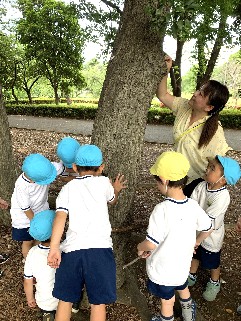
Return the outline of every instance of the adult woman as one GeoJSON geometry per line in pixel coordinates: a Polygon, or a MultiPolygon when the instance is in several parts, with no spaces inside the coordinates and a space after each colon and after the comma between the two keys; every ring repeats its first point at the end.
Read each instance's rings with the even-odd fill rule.
{"type": "MultiPolygon", "coordinates": [[[[157,96],[164,105],[173,111],[174,115],[176,116],[174,124],[173,133],[175,145],[175,150],[185,155],[190,162],[191,168],[188,174],[189,179],[187,187],[184,191],[186,196],[190,196],[194,188],[200,181],[206,169],[208,162],[207,158],[213,158],[217,155],[225,155],[227,151],[231,149],[228,145],[225,139],[223,130],[218,119],[219,112],[223,109],[229,97],[229,92],[226,86],[214,80],[210,80],[194,93],[190,100],[179,97],[175,97],[167,92],[167,74],[161,81],[157,90],[157,96]]],[[[172,59],[167,55],[166,62],[168,74],[172,65],[172,59]]]]}

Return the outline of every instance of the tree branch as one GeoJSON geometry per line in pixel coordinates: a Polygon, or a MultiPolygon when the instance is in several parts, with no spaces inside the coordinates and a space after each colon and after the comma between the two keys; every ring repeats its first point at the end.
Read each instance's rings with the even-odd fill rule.
{"type": "Polygon", "coordinates": [[[114,9],[115,9],[121,16],[123,12],[122,11],[117,5],[112,2],[108,0],[101,0],[101,2],[102,2],[108,6],[114,9]]]}

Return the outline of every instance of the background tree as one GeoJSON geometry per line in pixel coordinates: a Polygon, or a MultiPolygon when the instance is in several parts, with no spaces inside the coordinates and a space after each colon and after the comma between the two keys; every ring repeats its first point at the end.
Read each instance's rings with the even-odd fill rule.
{"type": "Polygon", "coordinates": [[[205,82],[210,79],[214,68],[220,53],[221,48],[223,45],[232,46],[232,36],[231,32],[232,28],[232,25],[228,23],[228,18],[233,14],[236,7],[236,0],[230,1],[224,4],[219,1],[208,1],[210,0],[203,2],[201,7],[202,19],[197,21],[196,34],[197,39],[196,44],[196,49],[194,55],[197,58],[198,64],[196,86],[197,89],[205,82]],[[209,2],[209,10],[206,9],[209,2]]]}
{"type": "Polygon", "coordinates": [[[19,56],[15,57],[16,61],[15,63],[16,67],[16,88],[21,91],[21,90],[25,92],[28,98],[30,104],[33,102],[32,97],[32,91],[34,86],[41,77],[39,73],[38,65],[35,59],[33,59],[29,60],[26,56],[26,54],[23,47],[19,46],[18,47],[18,55],[19,56]]]}
{"type": "Polygon", "coordinates": [[[79,24],[75,5],[66,5],[63,1],[47,0],[34,1],[26,0],[19,0],[18,3],[23,16],[18,22],[17,27],[17,31],[20,43],[24,45],[26,54],[29,59],[35,59],[42,76],[45,76],[49,81],[54,91],[56,105],[59,101],[59,90],[61,90],[61,83],[66,85],[67,80],[70,85],[74,84],[80,86],[84,82],[78,71],[82,69],[82,51],[84,42],[82,33],[79,24]]]}
{"type": "Polygon", "coordinates": [[[17,103],[18,99],[15,93],[15,87],[17,79],[17,50],[16,50],[14,37],[12,35],[8,35],[0,31],[0,81],[1,85],[4,90],[4,94],[8,96],[8,91],[10,90],[17,103]]]}
{"type": "Polygon", "coordinates": [[[169,20],[168,23],[167,34],[173,37],[176,41],[176,51],[175,60],[173,63],[173,67],[170,71],[171,83],[173,90],[173,95],[177,96],[177,97],[181,96],[182,88],[182,83],[181,66],[183,50],[184,44],[193,37],[193,26],[198,15],[199,5],[198,1],[192,0],[188,1],[180,0],[175,0],[170,3],[172,3],[170,12],[168,17],[165,18],[169,20]]]}
{"type": "Polygon", "coordinates": [[[94,58],[91,60],[83,66],[83,75],[85,79],[87,85],[86,90],[92,94],[95,98],[99,98],[102,88],[106,72],[106,65],[97,60],[97,58],[94,58]]]}
{"type": "Polygon", "coordinates": [[[213,72],[212,78],[217,80],[223,83],[228,85],[229,90],[233,98],[236,99],[236,106],[237,104],[237,99],[241,97],[239,97],[240,93],[239,94],[239,89],[241,89],[241,50],[236,53],[231,55],[229,58],[228,62],[227,62],[220,66],[215,68],[213,72]]]}

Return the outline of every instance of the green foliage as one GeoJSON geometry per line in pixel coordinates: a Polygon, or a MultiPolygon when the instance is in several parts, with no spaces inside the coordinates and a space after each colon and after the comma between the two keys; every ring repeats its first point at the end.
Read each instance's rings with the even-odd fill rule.
{"type": "Polygon", "coordinates": [[[68,95],[71,86],[83,87],[84,80],[81,74],[82,60],[82,52],[84,41],[82,33],[79,24],[76,8],[73,4],[67,5],[63,1],[49,0],[19,0],[18,3],[23,16],[18,22],[17,27],[18,36],[20,43],[24,45],[26,54],[29,59],[35,59],[37,63],[42,76],[46,76],[54,90],[56,102],[58,101],[58,90],[64,91],[68,95]]]}
{"type": "Polygon", "coordinates": [[[106,66],[95,58],[93,59],[83,66],[83,75],[85,79],[87,85],[86,89],[95,97],[99,97],[101,92],[106,72],[106,66]]]}
{"type": "Polygon", "coordinates": [[[67,104],[63,105],[58,105],[54,104],[50,105],[45,104],[41,105],[22,105],[6,104],[6,110],[8,114],[19,115],[27,115],[47,117],[60,117],[64,118],[87,119],[94,119],[96,114],[97,109],[97,105],[95,104],[72,105],[70,108],[67,104]]]}
{"type": "Polygon", "coordinates": [[[15,71],[15,65],[17,53],[16,50],[13,36],[9,35],[6,34],[0,31],[0,82],[3,87],[5,90],[10,89],[11,89],[14,81],[15,75],[14,77],[15,71]]]}
{"type": "Polygon", "coordinates": [[[122,12],[122,7],[125,0],[118,0],[104,1],[98,5],[86,0],[79,0],[79,4],[75,6],[77,6],[78,13],[80,19],[85,19],[88,21],[88,25],[84,30],[86,39],[100,44],[100,38],[104,41],[103,51],[103,55],[107,56],[112,50],[114,40],[117,32],[118,26],[122,12]]]}
{"type": "Polygon", "coordinates": [[[195,91],[196,85],[197,70],[197,66],[195,65],[193,65],[190,69],[182,78],[182,92],[185,93],[193,93],[195,91]]]}
{"type": "Polygon", "coordinates": [[[231,94],[232,94],[232,97],[236,99],[239,98],[238,89],[240,89],[241,87],[241,51],[239,51],[234,54],[230,56],[228,62],[225,63],[221,66],[215,68],[213,73],[212,78],[213,79],[217,80],[227,85],[231,94]]]}

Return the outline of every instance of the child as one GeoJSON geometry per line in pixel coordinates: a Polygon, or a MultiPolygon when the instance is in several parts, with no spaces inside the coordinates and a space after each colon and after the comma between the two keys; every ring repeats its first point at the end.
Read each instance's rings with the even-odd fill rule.
{"type": "MultiPolygon", "coordinates": [[[[5,254],[1,253],[0,256],[0,264],[2,264],[6,262],[9,258],[9,256],[5,254]]],[[[6,201],[1,198],[0,199],[0,209],[7,209],[8,207],[8,203],[6,201]]],[[[4,276],[3,275],[3,271],[0,270],[0,277],[4,276]]]]}
{"type": "Polygon", "coordinates": [[[22,242],[22,253],[24,258],[26,258],[27,254],[33,243],[33,238],[29,235],[28,230],[30,225],[30,221],[36,213],[49,209],[48,196],[49,184],[53,182],[57,176],[63,172],[64,166],[56,163],[52,163],[41,154],[30,154],[25,159],[22,166],[23,173],[17,178],[11,200],[11,207],[10,211],[12,222],[12,236],[13,240],[20,241],[22,242]]]}
{"type": "Polygon", "coordinates": [[[55,216],[55,212],[51,210],[46,210],[36,214],[31,221],[30,224],[29,234],[36,240],[40,241],[40,244],[35,246],[30,249],[27,255],[24,268],[24,288],[27,300],[28,306],[32,308],[36,307],[36,303],[41,310],[43,315],[43,321],[49,321],[54,320],[54,316],[58,305],[58,300],[52,296],[52,292],[55,279],[55,272],[56,270],[47,265],[47,257],[49,252],[50,238],[51,238],[53,221],[55,216]],[[34,277],[36,280],[36,291],[34,297],[34,277]]]}
{"type": "Polygon", "coordinates": [[[193,286],[196,282],[197,278],[196,273],[200,262],[203,268],[211,270],[211,277],[203,294],[204,299],[208,301],[214,301],[220,290],[220,257],[222,245],[224,237],[224,217],[230,202],[230,196],[225,184],[234,185],[240,179],[241,172],[239,164],[234,160],[230,158],[217,155],[215,159],[209,160],[208,166],[204,177],[205,181],[201,182],[194,190],[191,196],[191,198],[197,201],[211,219],[212,219],[213,231],[210,236],[201,243],[193,257],[189,277],[189,286],[193,286]]]}
{"type": "Polygon", "coordinates": [[[116,301],[116,271],[115,262],[112,250],[111,227],[109,220],[107,203],[112,204],[116,203],[119,192],[126,187],[126,182],[123,175],[118,175],[113,185],[108,178],[101,175],[104,167],[101,150],[96,145],[84,145],[79,148],[73,166],[74,171],[80,175],[65,185],[62,189],[56,201],[56,217],[54,223],[48,259],[48,264],[52,267],[57,268],[56,277],[53,295],[60,300],[58,306],[55,321],[70,320],[72,303],[79,300],[83,286],[85,285],[89,301],[91,305],[91,321],[106,321],[106,310],[105,305],[116,301]],[[59,248],[60,240],[64,230],[67,217],[69,217],[69,225],[66,237],[61,246],[62,254],[62,258],[59,248]]]}
{"type": "Polygon", "coordinates": [[[150,169],[150,173],[157,179],[157,186],[162,195],[166,197],[164,201],[156,205],[150,217],[146,239],[137,246],[139,256],[147,257],[146,265],[148,277],[148,290],[154,295],[161,299],[161,313],[160,317],[153,317],[152,320],[159,321],[167,320],[174,321],[173,311],[173,307],[175,299],[175,290],[179,292],[183,319],[185,321],[191,321],[195,320],[196,310],[196,304],[191,298],[187,283],[188,274],[195,244],[201,244],[199,243],[211,233],[211,221],[206,214],[196,202],[188,198],[184,195],[183,190],[187,181],[187,175],[190,165],[187,159],[180,153],[171,151],[162,153],[157,159],[155,164],[150,169]],[[196,240],[196,229],[202,231],[196,240]],[[152,250],[151,254],[144,254],[152,250]]]}
{"type": "Polygon", "coordinates": [[[80,144],[77,140],[71,137],[65,137],[58,143],[57,148],[57,154],[60,159],[63,163],[65,167],[65,171],[61,174],[60,179],[64,182],[68,182],[78,175],[78,174],[74,172],[72,168],[72,164],[74,163],[76,153],[81,145],[80,144]]]}

